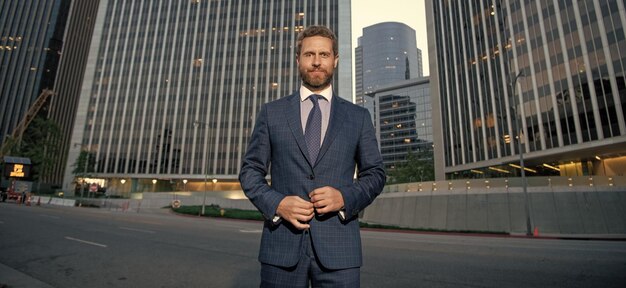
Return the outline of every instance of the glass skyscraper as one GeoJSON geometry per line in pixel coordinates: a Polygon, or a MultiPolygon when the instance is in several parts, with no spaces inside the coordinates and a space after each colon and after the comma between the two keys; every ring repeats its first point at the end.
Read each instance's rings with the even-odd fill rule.
{"type": "MultiPolygon", "coordinates": [[[[22,1],[0,1],[0,144],[4,141],[6,136],[10,135],[19,122],[23,119],[30,107],[44,89],[52,89],[55,79],[59,58],[61,53],[63,34],[67,17],[70,1],[54,0],[43,0],[39,1],[26,0],[22,1]]],[[[47,104],[43,109],[47,109],[47,104]]]]}
{"type": "MultiPolygon", "coordinates": [[[[385,167],[389,172],[407,162],[408,154],[412,153],[422,160],[432,160],[432,146],[433,140],[431,99],[429,78],[415,78],[410,80],[397,81],[392,84],[381,87],[367,96],[368,103],[375,103],[373,119],[375,119],[374,123],[385,167]]],[[[416,175],[415,180],[419,182],[420,176],[416,175]]]]}
{"type": "Polygon", "coordinates": [[[423,76],[421,52],[417,47],[415,30],[405,24],[396,22],[383,22],[363,28],[363,35],[358,38],[358,45],[355,49],[355,80],[356,104],[362,103],[364,95],[374,91],[381,87],[403,80],[422,77],[423,76]]]}
{"type": "Polygon", "coordinates": [[[91,176],[100,180],[99,184],[110,187],[124,179],[128,187],[116,189],[119,193],[149,191],[166,191],[185,178],[187,190],[207,177],[235,185],[242,158],[261,104],[292,93],[300,86],[294,50],[297,34],[306,26],[316,24],[327,25],[335,31],[340,41],[340,63],[334,79],[334,88],[340,97],[351,98],[350,0],[333,1],[323,0],[301,1],[268,0],[172,1],[163,0],[147,1],[101,0],[91,47],[72,139],[73,144],[69,154],[64,183],[68,187],[73,186],[72,166],[81,151],[89,152],[91,176]],[[156,189],[151,179],[159,180],[156,189]]]}
{"type": "Polygon", "coordinates": [[[478,0],[474,1],[426,1],[429,30],[429,47],[433,101],[433,130],[438,132],[434,140],[438,179],[470,177],[503,177],[519,175],[521,170],[518,164],[520,153],[525,157],[528,176],[541,175],[623,175],[626,171],[626,124],[624,114],[626,107],[626,41],[625,36],[626,16],[624,0],[592,1],[555,0],[551,1],[478,0]],[[518,149],[518,138],[522,148],[518,149]]]}

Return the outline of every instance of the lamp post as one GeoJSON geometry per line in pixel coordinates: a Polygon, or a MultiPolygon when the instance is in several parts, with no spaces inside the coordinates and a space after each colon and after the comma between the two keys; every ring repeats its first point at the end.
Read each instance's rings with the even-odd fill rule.
{"type": "Polygon", "coordinates": [[[520,165],[522,184],[524,199],[525,210],[526,218],[526,235],[532,235],[532,225],[530,217],[529,197],[527,190],[527,184],[525,172],[525,167],[523,155],[523,149],[521,141],[522,129],[522,113],[521,111],[523,103],[522,99],[519,102],[519,111],[515,107],[515,94],[517,81],[519,77],[524,76],[523,71],[520,71],[513,79],[510,84],[511,84],[512,97],[511,102],[511,107],[515,112],[519,112],[520,116],[519,117],[520,122],[518,125],[518,117],[515,117],[515,121],[513,121],[515,125],[515,130],[517,130],[518,149],[520,160],[520,165]]]}
{"type": "MultiPolygon", "coordinates": [[[[120,181],[120,182],[122,186],[123,189],[123,185],[126,183],[126,179],[122,178],[120,181]]],[[[122,193],[124,193],[123,190],[122,193]]]]}
{"type": "MultiPolygon", "coordinates": [[[[182,181],[184,185],[183,191],[184,190],[186,193],[186,185],[188,181],[187,179],[183,179],[182,181]]],[[[175,199],[173,200],[176,200],[176,192],[174,193],[174,197],[175,199]]]]}
{"type": "MultiPolygon", "coordinates": [[[[200,216],[204,216],[205,212],[206,201],[208,174],[208,170],[207,168],[204,172],[204,192],[202,206],[200,214],[200,216]]],[[[194,124],[194,127],[198,127],[200,125],[207,127],[209,126],[209,123],[200,121],[199,120],[195,120],[193,124],[194,124]]],[[[209,160],[208,157],[209,153],[208,152],[206,157],[207,157],[206,161],[207,165],[209,160]]]]}

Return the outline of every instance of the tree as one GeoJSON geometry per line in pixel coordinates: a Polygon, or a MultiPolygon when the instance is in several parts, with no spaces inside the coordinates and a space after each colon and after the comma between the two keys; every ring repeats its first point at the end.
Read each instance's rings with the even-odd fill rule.
{"type": "Polygon", "coordinates": [[[35,117],[23,135],[21,140],[17,147],[19,156],[30,158],[34,166],[33,177],[33,181],[39,181],[42,176],[50,172],[56,163],[56,156],[59,152],[59,142],[61,134],[60,128],[53,120],[42,117],[35,117]]]}
{"type": "Polygon", "coordinates": [[[434,165],[431,152],[427,151],[415,153],[409,151],[407,157],[407,161],[399,165],[388,173],[389,177],[389,183],[392,184],[429,181],[434,181],[435,177],[434,169],[434,165]]]}
{"type": "Polygon", "coordinates": [[[81,185],[81,198],[82,198],[84,190],[85,181],[84,180],[85,178],[90,177],[91,173],[94,172],[95,161],[91,153],[82,149],[75,161],[72,165],[73,168],[72,173],[76,178],[80,178],[83,180],[79,182],[77,179],[77,184],[81,185]]]}
{"type": "Polygon", "coordinates": [[[36,116],[30,123],[23,134],[17,138],[7,137],[2,146],[2,155],[21,157],[25,157],[30,159],[33,166],[31,173],[31,179],[41,185],[41,178],[53,168],[55,164],[55,158],[59,150],[59,142],[61,131],[57,124],[53,120],[40,116],[36,116]]]}

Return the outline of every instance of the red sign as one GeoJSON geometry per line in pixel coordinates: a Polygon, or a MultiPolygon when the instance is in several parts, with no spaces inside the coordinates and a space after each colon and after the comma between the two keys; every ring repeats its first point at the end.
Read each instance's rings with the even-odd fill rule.
{"type": "Polygon", "coordinates": [[[93,183],[92,183],[89,188],[89,191],[92,192],[97,192],[97,188],[98,188],[97,184],[93,183]]]}

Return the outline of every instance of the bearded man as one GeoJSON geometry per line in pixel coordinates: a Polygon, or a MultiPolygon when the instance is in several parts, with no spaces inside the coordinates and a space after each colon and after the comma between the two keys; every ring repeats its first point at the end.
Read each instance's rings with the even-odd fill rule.
{"type": "Polygon", "coordinates": [[[293,94],[263,105],[256,121],[249,145],[243,161],[239,178],[245,194],[265,217],[259,257],[261,264],[261,287],[359,287],[362,256],[358,214],[382,192],[386,178],[374,128],[368,111],[335,95],[331,84],[338,61],[338,46],[335,34],[329,28],[321,26],[309,26],[297,36],[296,58],[302,82],[299,90],[293,94]],[[271,184],[265,179],[271,169],[271,184]]]}

